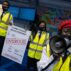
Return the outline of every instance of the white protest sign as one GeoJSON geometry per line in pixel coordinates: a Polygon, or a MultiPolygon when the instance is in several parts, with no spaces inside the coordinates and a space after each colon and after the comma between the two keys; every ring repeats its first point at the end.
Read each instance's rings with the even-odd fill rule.
{"type": "Polygon", "coordinates": [[[25,51],[28,41],[29,37],[31,33],[30,31],[24,29],[14,26],[9,26],[7,33],[7,34],[4,45],[2,53],[2,57],[3,56],[16,62],[20,64],[22,64],[22,62],[24,55],[25,51]]]}

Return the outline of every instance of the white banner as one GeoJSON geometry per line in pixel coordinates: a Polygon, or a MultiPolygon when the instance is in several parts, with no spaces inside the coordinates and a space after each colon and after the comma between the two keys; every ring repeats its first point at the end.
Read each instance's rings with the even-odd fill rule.
{"type": "Polygon", "coordinates": [[[4,45],[2,53],[2,57],[3,56],[16,62],[20,64],[22,64],[22,62],[24,55],[25,51],[28,41],[29,37],[31,33],[30,31],[24,29],[14,26],[9,26],[7,34],[4,45]]]}

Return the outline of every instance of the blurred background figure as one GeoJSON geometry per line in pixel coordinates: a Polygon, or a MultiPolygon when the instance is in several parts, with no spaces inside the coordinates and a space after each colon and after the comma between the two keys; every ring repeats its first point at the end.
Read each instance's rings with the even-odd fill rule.
{"type": "Polygon", "coordinates": [[[6,0],[2,3],[2,9],[3,11],[1,15],[0,16],[0,60],[1,58],[1,54],[4,42],[7,31],[8,27],[8,25],[12,25],[13,23],[13,18],[12,13],[11,15],[9,11],[8,13],[9,4],[10,3],[6,0]]]}

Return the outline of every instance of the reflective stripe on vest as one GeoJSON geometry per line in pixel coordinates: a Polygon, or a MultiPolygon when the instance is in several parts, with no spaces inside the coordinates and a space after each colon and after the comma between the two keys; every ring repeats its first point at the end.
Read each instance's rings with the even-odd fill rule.
{"type": "Polygon", "coordinates": [[[43,44],[35,43],[37,42],[30,42],[33,44],[40,45],[38,46],[43,46],[43,44]]]}
{"type": "Polygon", "coordinates": [[[8,20],[9,22],[12,18],[11,14],[7,12],[8,13],[4,13],[6,14],[2,17],[2,20],[0,17],[0,36],[6,36],[6,34],[8,26],[7,23],[8,25],[8,20]]]}
{"type": "Polygon", "coordinates": [[[49,42],[46,47],[47,56],[50,57],[51,55],[50,47],[49,42]]]}
{"type": "Polygon", "coordinates": [[[42,52],[41,50],[38,50],[30,48],[29,50],[33,51],[42,52]]]}
{"type": "Polygon", "coordinates": [[[35,37],[30,44],[28,52],[28,56],[32,58],[38,59],[38,61],[41,57],[41,55],[43,48],[44,42],[46,39],[47,33],[46,32],[42,32],[40,39],[39,38],[39,34],[37,33],[35,37]]]}

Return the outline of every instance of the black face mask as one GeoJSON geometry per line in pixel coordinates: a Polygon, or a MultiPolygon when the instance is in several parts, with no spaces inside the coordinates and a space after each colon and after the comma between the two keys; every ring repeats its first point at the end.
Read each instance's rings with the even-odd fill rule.
{"type": "Polygon", "coordinates": [[[43,27],[39,27],[40,32],[41,31],[45,31],[45,28],[43,27]]]}
{"type": "Polygon", "coordinates": [[[8,7],[2,7],[2,8],[4,12],[8,10],[8,7]]]}

